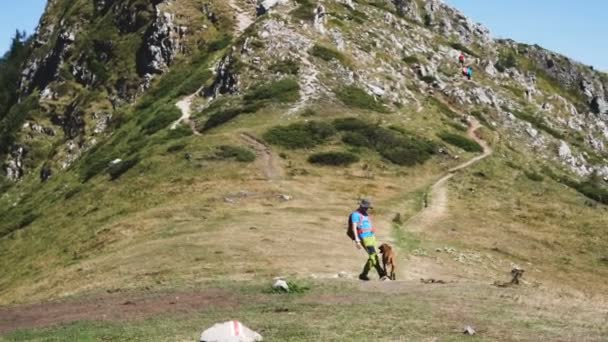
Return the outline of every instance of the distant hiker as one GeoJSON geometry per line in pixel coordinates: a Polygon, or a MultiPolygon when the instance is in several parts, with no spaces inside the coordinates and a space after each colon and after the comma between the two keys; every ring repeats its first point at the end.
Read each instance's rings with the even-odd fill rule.
{"type": "Polygon", "coordinates": [[[468,77],[468,68],[466,67],[462,67],[462,74],[464,77],[468,77]]]}
{"type": "Polygon", "coordinates": [[[470,65],[467,69],[467,79],[470,81],[472,79],[473,73],[473,69],[470,65]]]}
{"type": "Polygon", "coordinates": [[[362,249],[363,247],[368,255],[368,259],[366,262],[362,272],[359,276],[359,280],[370,280],[367,275],[372,268],[375,268],[380,278],[384,277],[385,275],[380,263],[375,235],[375,230],[369,217],[368,210],[373,208],[370,201],[366,199],[360,200],[359,208],[350,215],[349,222],[350,234],[348,234],[355,242],[357,249],[362,249]]]}
{"type": "Polygon", "coordinates": [[[460,56],[459,57],[459,61],[462,67],[463,65],[464,67],[465,61],[465,57],[464,53],[461,52],[460,56]]]}

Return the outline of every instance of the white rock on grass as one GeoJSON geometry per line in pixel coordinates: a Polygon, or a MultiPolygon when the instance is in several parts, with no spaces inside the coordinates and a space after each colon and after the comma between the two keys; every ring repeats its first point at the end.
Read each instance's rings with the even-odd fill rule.
{"type": "Polygon", "coordinates": [[[287,292],[289,292],[289,287],[286,281],[282,279],[276,279],[272,287],[273,289],[277,290],[281,289],[287,292]]]}
{"type": "Polygon", "coordinates": [[[200,342],[250,342],[263,341],[263,337],[258,333],[248,328],[238,321],[228,321],[230,322],[218,323],[201,333],[200,342]]]}

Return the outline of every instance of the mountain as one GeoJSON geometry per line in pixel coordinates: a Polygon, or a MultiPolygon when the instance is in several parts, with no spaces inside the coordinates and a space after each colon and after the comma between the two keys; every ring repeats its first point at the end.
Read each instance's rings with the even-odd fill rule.
{"type": "MultiPolygon", "coordinates": [[[[488,30],[439,0],[265,0],[260,2],[241,0],[49,0],[36,33],[10,61],[22,66],[16,76],[1,74],[8,100],[0,102],[0,152],[3,174],[0,178],[0,305],[23,304],[117,291],[166,290],[216,282],[257,283],[279,275],[322,281],[339,273],[346,278],[357,276],[362,261],[343,231],[344,219],[362,197],[373,198],[380,239],[395,244],[401,256],[399,276],[410,288],[422,277],[465,283],[451,288],[460,299],[485,293],[515,267],[523,268],[530,298],[522,310],[529,315],[535,303],[566,297],[542,309],[565,314],[573,304],[587,308],[567,324],[574,336],[600,340],[607,335],[600,320],[608,273],[608,75],[541,47],[491,38],[488,30]],[[474,72],[470,81],[462,74],[461,52],[474,72]]],[[[563,334],[563,316],[551,319],[546,330],[526,324],[523,339],[539,336],[554,340],[563,334]]],[[[482,298],[479,306],[460,303],[474,312],[489,303],[482,298]]],[[[489,324],[499,328],[501,315],[489,324]]],[[[491,335],[501,341],[512,334],[491,335]]],[[[504,316],[512,320],[518,308],[504,316]]]]}

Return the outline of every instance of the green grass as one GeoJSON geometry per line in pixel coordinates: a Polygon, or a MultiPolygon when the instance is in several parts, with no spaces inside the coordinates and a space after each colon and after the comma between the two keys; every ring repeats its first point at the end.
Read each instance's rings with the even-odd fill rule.
{"type": "Polygon", "coordinates": [[[358,156],[354,154],[347,152],[324,152],[320,153],[316,153],[312,155],[308,158],[308,161],[313,164],[325,165],[332,166],[347,166],[357,162],[360,160],[358,156]]]}
{"type": "Polygon", "coordinates": [[[444,141],[450,144],[460,148],[468,152],[482,152],[483,150],[482,146],[474,140],[468,138],[461,135],[448,132],[443,132],[437,135],[444,141]]]}
{"type": "Polygon", "coordinates": [[[336,132],[332,125],[322,122],[311,121],[307,123],[297,123],[286,126],[279,126],[269,129],[264,135],[264,139],[271,144],[281,146],[290,149],[312,148],[325,142],[336,133],[336,132]]]}
{"type": "Polygon", "coordinates": [[[223,160],[229,159],[233,159],[239,162],[249,163],[255,161],[256,157],[254,153],[248,149],[242,147],[236,146],[226,145],[222,145],[217,147],[214,157],[215,158],[223,160]]]}
{"type": "Polygon", "coordinates": [[[245,102],[249,103],[253,103],[262,101],[266,101],[280,103],[296,102],[300,97],[299,92],[300,88],[298,82],[292,78],[286,78],[281,80],[269,83],[260,84],[252,88],[244,97],[245,102]]]}
{"type": "Polygon", "coordinates": [[[378,100],[373,96],[369,94],[363,90],[357,87],[353,86],[346,86],[336,91],[335,92],[338,98],[346,105],[351,107],[364,109],[381,113],[389,113],[387,108],[382,101],[378,100]]]}
{"type": "MultiPolygon", "coordinates": [[[[215,301],[201,308],[186,310],[182,313],[163,314],[139,320],[107,321],[82,321],[44,329],[19,330],[0,337],[1,341],[191,341],[198,339],[202,331],[216,323],[237,319],[246,326],[260,333],[266,341],[305,342],[310,341],[421,341],[427,340],[462,341],[478,340],[483,341],[534,340],[559,340],[566,333],[575,340],[603,340],[607,333],[597,318],[591,321],[584,318],[588,311],[565,314],[569,299],[563,304],[544,306],[535,305],[533,300],[542,300],[537,296],[517,302],[498,299],[511,294],[488,285],[423,285],[418,282],[407,282],[406,289],[382,291],[386,284],[378,284],[375,290],[365,290],[351,282],[337,281],[333,282],[313,282],[306,284],[307,290],[297,294],[270,293],[267,284],[234,285],[223,291],[237,303],[227,306],[215,301]],[[465,323],[478,327],[478,336],[472,337],[463,335],[461,331],[465,323]],[[352,318],[371,309],[377,310],[381,316],[368,315],[352,318]],[[536,312],[532,316],[525,312],[536,312]]],[[[517,290],[525,299],[530,295],[530,290],[517,290]]]]}

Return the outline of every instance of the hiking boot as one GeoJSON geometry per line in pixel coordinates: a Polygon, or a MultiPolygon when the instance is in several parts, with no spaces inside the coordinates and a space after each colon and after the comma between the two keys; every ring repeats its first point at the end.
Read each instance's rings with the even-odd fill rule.
{"type": "Polygon", "coordinates": [[[363,274],[360,274],[359,277],[360,280],[365,281],[369,281],[370,279],[367,275],[363,274]]]}

